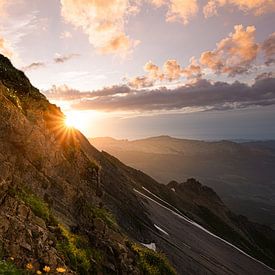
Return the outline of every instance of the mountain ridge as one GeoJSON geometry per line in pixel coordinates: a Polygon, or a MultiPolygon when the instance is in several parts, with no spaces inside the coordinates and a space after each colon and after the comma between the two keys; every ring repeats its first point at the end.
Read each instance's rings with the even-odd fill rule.
{"type": "Polygon", "coordinates": [[[102,207],[102,196],[104,192],[100,180],[100,167],[95,159],[84,152],[77,137],[80,133],[64,126],[65,117],[59,108],[49,103],[44,96],[40,94],[38,90],[32,87],[22,72],[17,71],[7,59],[0,55],[0,145],[1,149],[0,158],[1,183],[0,187],[0,218],[1,222],[0,231],[0,243],[1,259],[5,260],[5,264],[14,264],[19,267],[28,269],[31,274],[48,266],[54,274],[56,268],[64,268],[67,274],[95,274],[102,272],[109,274],[125,273],[141,274],[151,268],[172,274],[173,270],[166,261],[164,257],[139,247],[134,246],[116,223],[111,214],[102,207]],[[158,262],[159,268],[149,263],[145,257],[152,257],[158,262]]]}

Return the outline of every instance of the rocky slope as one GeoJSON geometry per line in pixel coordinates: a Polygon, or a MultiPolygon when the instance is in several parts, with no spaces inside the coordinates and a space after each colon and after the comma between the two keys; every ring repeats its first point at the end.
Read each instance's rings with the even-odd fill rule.
{"type": "MultiPolygon", "coordinates": [[[[95,158],[89,156],[82,150],[77,131],[64,128],[64,116],[59,108],[49,103],[46,98],[33,87],[23,73],[15,69],[7,58],[0,54],[0,257],[0,273],[6,274],[4,270],[16,266],[22,269],[27,269],[30,274],[40,271],[49,271],[53,274],[64,271],[68,274],[142,274],[151,268],[163,274],[173,274],[173,269],[169,266],[164,257],[135,245],[121,230],[111,214],[103,207],[102,198],[104,190],[101,184],[100,167],[95,158]],[[154,262],[148,263],[148,259],[154,262]]],[[[10,274],[22,274],[22,270],[10,274]]]]}
{"type": "Polygon", "coordinates": [[[143,173],[125,165],[107,153],[96,150],[80,132],[64,127],[64,116],[59,108],[51,104],[30,83],[23,73],[15,69],[7,58],[0,55],[0,257],[0,274],[24,274],[23,268],[32,274],[37,271],[72,274],[176,274],[163,255],[144,248],[134,242],[150,243],[154,242],[158,249],[165,253],[179,274],[227,274],[226,269],[233,273],[250,273],[273,274],[271,269],[223,241],[215,237],[209,232],[194,223],[191,219],[234,244],[270,266],[274,266],[274,233],[271,229],[251,223],[230,213],[213,191],[202,186],[195,181],[188,182],[183,188],[178,184],[169,187],[162,185],[143,173]],[[163,223],[171,227],[168,234],[155,225],[163,223]],[[183,248],[183,242],[193,243],[193,248],[183,248]],[[171,210],[176,208],[180,219],[175,221],[175,216],[171,210]]]}
{"type": "MultiPolygon", "coordinates": [[[[140,204],[137,208],[132,204],[125,206],[125,197],[116,195],[123,189],[123,193],[128,195],[127,203],[130,202],[131,193],[128,188],[129,184],[144,194],[162,204],[166,207],[183,215],[203,226],[210,231],[240,248],[251,255],[275,268],[275,248],[275,233],[270,227],[250,222],[246,217],[237,215],[231,212],[212,189],[202,185],[198,181],[191,179],[186,182],[171,187],[171,183],[167,186],[159,184],[156,181],[140,171],[130,168],[105,152],[103,152],[103,156],[107,157],[108,163],[112,163],[113,168],[108,165],[109,169],[102,169],[109,173],[118,173],[125,176],[124,180],[115,181],[116,184],[112,184],[108,185],[107,203],[111,209],[117,209],[118,213],[123,213],[119,215],[119,222],[124,225],[126,215],[132,215],[132,219],[142,223],[138,228],[142,228],[145,222],[139,219],[139,216],[134,214],[139,212],[140,204]],[[157,200],[155,195],[158,196],[157,200]]],[[[143,243],[158,238],[153,234],[144,234],[140,236],[147,236],[146,240],[140,239],[143,243]]],[[[153,208],[153,212],[149,211],[150,218],[154,221],[153,216],[158,216],[158,210],[153,208]]],[[[173,262],[173,256],[171,259],[175,266],[183,272],[190,272],[190,270],[182,269],[182,266],[178,266],[179,262],[173,262]]],[[[167,249],[167,255],[175,253],[161,243],[159,245],[163,250],[167,249]]],[[[104,168],[106,159],[99,161],[104,168]]],[[[195,269],[192,269],[193,272],[199,272],[195,269]]],[[[219,248],[221,250],[216,253],[220,253],[223,249],[219,248]]],[[[168,220],[173,217],[166,217],[168,220]]],[[[201,236],[197,236],[199,241],[201,236]]],[[[146,204],[149,203],[147,199],[146,204]]]]}

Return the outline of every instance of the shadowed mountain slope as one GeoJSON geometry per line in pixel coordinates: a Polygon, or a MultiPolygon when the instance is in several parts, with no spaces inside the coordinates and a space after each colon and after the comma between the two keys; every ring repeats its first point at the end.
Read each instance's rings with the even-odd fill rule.
{"type": "Polygon", "coordinates": [[[220,141],[210,142],[191,140],[178,139],[166,136],[156,137],[133,141],[121,140],[117,140],[110,138],[99,138],[91,139],[90,142],[97,148],[105,151],[113,155],[128,165],[143,171],[162,183],[167,183],[172,180],[183,181],[189,178],[194,177],[215,190],[226,204],[235,212],[246,216],[254,221],[266,224],[270,226],[275,226],[275,152],[274,141],[237,143],[229,141],[220,141]]]}

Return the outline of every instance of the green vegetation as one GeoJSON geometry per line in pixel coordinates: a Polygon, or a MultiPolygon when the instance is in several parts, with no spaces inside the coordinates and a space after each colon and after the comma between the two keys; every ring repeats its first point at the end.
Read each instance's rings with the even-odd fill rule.
{"type": "Polygon", "coordinates": [[[143,274],[154,275],[174,275],[177,273],[174,269],[170,264],[165,256],[165,255],[162,254],[136,244],[130,244],[130,248],[138,255],[138,262],[140,269],[145,273],[143,274]]]}
{"type": "Polygon", "coordinates": [[[33,87],[28,79],[23,72],[18,70],[14,68],[9,59],[0,54],[0,77],[2,81],[5,86],[21,93],[25,95],[29,95],[36,99],[46,99],[43,95],[39,93],[37,89],[33,87]]]}
{"type": "Polygon", "coordinates": [[[32,193],[28,190],[22,190],[18,191],[15,191],[17,196],[29,206],[32,210],[35,215],[42,219],[49,225],[57,225],[57,222],[50,209],[47,203],[45,202],[40,198],[32,193]]]}
{"type": "Polygon", "coordinates": [[[12,92],[9,88],[8,90],[9,92],[10,93],[6,94],[6,96],[15,106],[21,110],[22,110],[22,106],[19,98],[13,90],[12,92]]]}
{"type": "Polygon", "coordinates": [[[115,218],[107,209],[103,208],[96,207],[90,203],[84,202],[81,203],[83,204],[79,206],[81,209],[81,214],[88,220],[92,220],[96,218],[98,218],[102,219],[107,226],[112,229],[116,231],[118,228],[119,227],[115,218]]]}
{"type": "Polygon", "coordinates": [[[50,211],[48,205],[41,199],[35,195],[30,193],[24,192],[23,191],[20,195],[20,198],[31,208],[35,215],[43,219],[43,220],[48,221],[50,220],[50,211]]]}
{"type": "Polygon", "coordinates": [[[90,209],[91,213],[94,218],[100,218],[106,223],[108,227],[115,230],[116,229],[118,229],[118,225],[115,218],[109,211],[104,208],[90,207],[90,209]]]}
{"type": "Polygon", "coordinates": [[[0,275],[18,275],[27,274],[27,273],[23,271],[18,269],[14,264],[14,263],[10,261],[6,261],[2,260],[0,262],[0,275]]]}
{"type": "Polygon", "coordinates": [[[57,244],[57,250],[62,253],[65,257],[68,264],[74,270],[80,274],[91,274],[91,272],[95,271],[95,267],[92,262],[91,259],[97,263],[95,264],[99,264],[103,261],[103,257],[101,253],[95,249],[91,248],[88,241],[85,237],[70,233],[66,228],[59,224],[59,226],[61,233],[61,240],[57,244]]]}

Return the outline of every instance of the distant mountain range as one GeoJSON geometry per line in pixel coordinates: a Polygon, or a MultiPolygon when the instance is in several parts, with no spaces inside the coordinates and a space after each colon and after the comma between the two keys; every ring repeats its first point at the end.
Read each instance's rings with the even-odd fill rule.
{"type": "Polygon", "coordinates": [[[275,225],[275,141],[242,141],[241,143],[229,141],[213,141],[211,142],[173,138],[168,136],[160,136],[144,139],[131,141],[125,140],[118,140],[111,138],[98,138],[90,139],[90,141],[97,149],[105,151],[115,156],[125,163],[150,175],[157,180],[165,184],[173,180],[181,182],[191,177],[195,177],[205,184],[213,188],[233,211],[244,215],[255,221],[267,224],[274,227],[275,225]]]}

